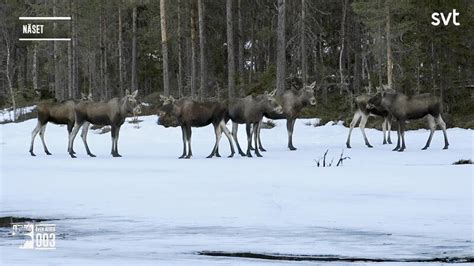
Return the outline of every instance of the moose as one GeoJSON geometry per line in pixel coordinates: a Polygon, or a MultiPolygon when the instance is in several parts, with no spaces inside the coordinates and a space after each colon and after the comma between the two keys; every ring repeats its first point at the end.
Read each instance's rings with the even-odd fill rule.
{"type": "MultiPolygon", "coordinates": [[[[55,103],[51,103],[45,102],[38,104],[37,111],[37,118],[38,120],[37,125],[32,132],[31,142],[29,151],[31,156],[35,156],[33,149],[34,145],[34,141],[38,133],[39,133],[41,140],[43,145],[44,151],[47,155],[51,155],[51,154],[46,145],[44,138],[46,126],[48,122],[55,123],[53,124],[67,125],[68,134],[70,134],[74,126],[75,120],[75,114],[74,109],[77,104],[77,102],[73,100],[68,100],[63,102],[55,103]]],[[[90,124],[85,124],[81,136],[86,144],[87,137],[87,130],[90,124]]],[[[85,94],[81,94],[82,96],[81,101],[86,102],[84,101],[92,102],[92,96],[90,93],[87,97],[85,94]]],[[[75,153],[73,149],[71,153],[75,153]]]]}
{"type": "MultiPolygon", "coordinates": [[[[260,124],[265,113],[272,113],[280,116],[283,112],[282,106],[278,103],[274,97],[276,91],[270,92],[272,93],[264,92],[266,93],[255,97],[251,95],[243,98],[236,98],[230,99],[228,106],[228,111],[229,117],[232,121],[232,135],[236,143],[239,154],[242,156],[252,157],[250,150],[251,150],[252,135],[254,137],[255,143],[255,147],[257,147],[259,140],[260,124]],[[238,124],[246,124],[247,140],[248,144],[246,153],[243,152],[238,142],[237,134],[238,130],[238,124]]],[[[262,156],[258,148],[255,148],[255,153],[257,157],[262,157],[262,156]]]]}
{"type": "Polygon", "coordinates": [[[213,124],[216,139],[215,144],[210,155],[206,158],[212,158],[213,156],[220,157],[219,150],[219,143],[223,131],[227,138],[228,138],[231,151],[231,154],[227,157],[233,157],[235,152],[230,131],[226,127],[227,108],[226,108],[225,104],[213,101],[198,102],[189,98],[183,98],[176,101],[171,95],[170,97],[160,96],[161,100],[163,104],[158,113],[158,124],[168,127],[175,127],[180,126],[182,131],[183,151],[182,155],[178,158],[183,159],[183,158],[188,159],[192,157],[191,141],[192,127],[202,127],[213,124]]]}
{"type": "Polygon", "coordinates": [[[391,114],[387,110],[380,106],[375,106],[369,111],[367,108],[367,104],[371,96],[366,94],[356,96],[355,100],[356,106],[356,111],[350,124],[349,132],[346,143],[347,148],[351,148],[350,142],[352,130],[360,120],[359,126],[362,132],[365,143],[367,147],[371,148],[373,147],[369,142],[367,137],[365,133],[365,126],[367,121],[370,116],[381,117],[385,120],[382,122],[383,138],[383,144],[392,144],[390,136],[391,126],[391,114]]]}
{"type": "MultiPolygon", "coordinates": [[[[112,144],[111,155],[114,157],[121,157],[118,151],[118,141],[120,129],[124,122],[127,115],[135,115],[141,113],[141,107],[136,98],[138,90],[135,90],[131,95],[127,89],[125,96],[121,98],[116,97],[111,99],[107,102],[82,102],[76,105],[74,109],[75,111],[75,122],[74,127],[69,135],[68,152],[72,158],[77,158],[73,152],[73,146],[74,140],[78,132],[79,128],[87,123],[98,125],[111,125],[111,131],[112,144]]],[[[83,139],[87,154],[92,157],[96,157],[91,152],[84,138],[83,139]]],[[[87,134],[87,128],[82,130],[87,134]]]]}
{"type": "MultiPolygon", "coordinates": [[[[314,95],[315,88],[316,86],[316,82],[314,82],[309,85],[305,85],[299,90],[293,89],[285,91],[279,98],[284,113],[266,112],[264,114],[266,118],[273,119],[287,119],[288,144],[288,148],[292,151],[296,150],[293,144],[292,138],[295,124],[296,120],[300,115],[302,109],[308,106],[316,106],[316,99],[314,95]]],[[[261,151],[265,151],[261,143],[260,138],[260,126],[258,129],[258,140],[259,144],[258,147],[261,151]]]]}
{"type": "Polygon", "coordinates": [[[367,105],[367,109],[372,112],[374,110],[381,107],[388,111],[398,122],[398,134],[397,146],[392,150],[401,152],[406,149],[404,133],[405,135],[405,121],[419,119],[426,116],[427,118],[430,129],[430,134],[425,146],[421,150],[425,150],[429,147],[437,124],[439,125],[443,131],[445,144],[443,149],[448,149],[449,144],[446,129],[446,125],[442,118],[442,105],[439,98],[429,93],[410,96],[408,96],[402,93],[393,91],[382,91],[370,98],[367,105]]]}

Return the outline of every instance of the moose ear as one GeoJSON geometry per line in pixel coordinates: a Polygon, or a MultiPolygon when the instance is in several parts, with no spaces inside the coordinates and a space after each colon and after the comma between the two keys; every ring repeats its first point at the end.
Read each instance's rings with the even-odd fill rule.
{"type": "Polygon", "coordinates": [[[169,96],[169,101],[172,103],[176,101],[176,100],[173,96],[169,96]]]}
{"type": "Polygon", "coordinates": [[[276,89],[272,91],[269,93],[269,97],[270,96],[274,97],[276,94],[277,90],[276,89]]]}
{"type": "Polygon", "coordinates": [[[134,92],[130,95],[134,98],[137,96],[138,92],[138,90],[137,90],[133,91],[134,92]]]}
{"type": "Polygon", "coordinates": [[[309,87],[310,89],[314,89],[316,85],[316,81],[315,81],[309,85],[309,87]]]}
{"type": "Polygon", "coordinates": [[[126,95],[130,95],[130,92],[127,88],[125,94],[126,95]]]}

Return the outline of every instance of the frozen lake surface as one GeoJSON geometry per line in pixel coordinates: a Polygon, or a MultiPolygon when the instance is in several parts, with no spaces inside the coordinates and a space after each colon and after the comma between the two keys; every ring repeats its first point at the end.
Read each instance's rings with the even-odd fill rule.
{"type": "MultiPolygon", "coordinates": [[[[212,148],[214,140],[212,127],[193,129],[192,141],[194,157],[190,160],[177,160],[182,151],[180,128],[166,128],[156,125],[156,116],[142,117],[139,130],[129,123],[123,125],[118,146],[123,158],[111,158],[110,153],[110,135],[89,131],[89,145],[97,157],[92,159],[86,155],[80,137],[74,144],[79,157],[73,160],[66,154],[67,140],[66,127],[49,124],[46,130],[46,142],[53,155],[45,156],[38,136],[35,145],[36,158],[29,155],[30,134],[36,124],[35,120],[0,126],[1,140],[0,216],[17,216],[55,219],[57,234],[57,250],[24,250],[17,248],[24,240],[9,235],[10,228],[0,229],[0,264],[128,264],[200,265],[221,264],[282,264],[286,261],[207,256],[197,255],[202,251],[263,254],[282,254],[403,260],[454,257],[473,257],[473,165],[451,165],[458,159],[473,159],[474,131],[456,128],[448,130],[450,150],[443,150],[442,131],[436,131],[430,150],[421,151],[429,134],[427,130],[410,131],[406,133],[407,149],[404,153],[392,152],[393,145],[382,145],[382,132],[368,128],[367,133],[374,149],[365,148],[359,129],[353,131],[351,150],[344,149],[344,155],[352,157],[342,167],[318,168],[315,163],[329,148],[328,159],[337,161],[345,144],[348,129],[341,125],[315,127],[304,124],[315,120],[297,120],[293,144],[299,149],[291,152],[286,149],[286,121],[278,120],[275,129],[262,129],[262,141],[267,151],[262,158],[225,157],[229,154],[227,139],[221,139],[221,158],[206,159],[212,148]]],[[[245,144],[244,126],[239,131],[240,144],[245,144]]],[[[305,265],[317,262],[292,262],[305,265]]]]}

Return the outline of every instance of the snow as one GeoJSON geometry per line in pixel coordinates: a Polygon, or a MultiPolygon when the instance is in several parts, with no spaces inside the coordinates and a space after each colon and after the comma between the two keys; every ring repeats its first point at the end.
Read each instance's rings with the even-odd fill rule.
{"type": "MultiPolygon", "coordinates": [[[[0,110],[0,123],[3,122],[10,121],[14,120],[14,113],[13,108],[5,108],[0,110]]],[[[36,108],[36,105],[32,105],[34,106],[29,106],[17,108],[17,112],[16,113],[17,117],[21,114],[25,114],[33,112],[36,108]]]]}
{"type": "MultiPolygon", "coordinates": [[[[0,217],[9,215],[60,219],[53,221],[58,232],[57,249],[52,251],[18,249],[23,240],[8,235],[9,229],[0,229],[0,265],[23,264],[176,264],[180,265],[213,264],[281,264],[285,262],[250,259],[200,256],[195,253],[205,250],[239,252],[351,256],[374,258],[409,258],[464,257],[473,255],[473,165],[452,165],[457,159],[473,159],[473,131],[457,128],[448,129],[449,150],[443,150],[443,138],[440,130],[435,133],[431,147],[426,152],[421,150],[429,134],[427,130],[408,131],[406,135],[407,149],[404,153],[392,152],[393,145],[382,145],[382,132],[372,129],[365,129],[374,149],[366,148],[359,130],[353,130],[351,150],[344,149],[348,129],[340,124],[315,127],[316,119],[297,119],[294,137],[295,151],[288,151],[285,120],[276,120],[276,128],[262,130],[262,142],[267,150],[262,158],[225,157],[230,153],[227,140],[223,137],[220,148],[221,158],[206,159],[212,148],[214,140],[212,127],[193,129],[192,142],[194,157],[189,160],[179,160],[182,150],[180,128],[166,128],[156,125],[156,116],[144,116],[138,130],[133,124],[125,123],[120,134],[119,147],[122,158],[111,158],[110,153],[110,134],[89,134],[89,145],[96,158],[86,156],[80,137],[76,138],[75,147],[78,159],[70,159],[66,152],[67,139],[65,126],[47,125],[45,139],[52,156],[44,155],[39,137],[35,141],[36,158],[29,155],[30,134],[36,124],[36,120],[0,125],[1,141],[0,217]],[[351,160],[345,160],[342,167],[318,168],[315,163],[328,150],[328,160],[338,159],[342,150],[351,160]]],[[[240,144],[245,147],[245,130],[241,125],[239,133],[240,144]]]]}

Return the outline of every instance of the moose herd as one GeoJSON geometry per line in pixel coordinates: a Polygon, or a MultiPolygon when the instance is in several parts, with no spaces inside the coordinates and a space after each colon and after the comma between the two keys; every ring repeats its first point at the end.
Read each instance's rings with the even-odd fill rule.
{"type": "MultiPolygon", "coordinates": [[[[192,157],[191,141],[192,127],[202,127],[212,124],[214,128],[215,138],[215,143],[208,157],[220,157],[219,150],[219,144],[223,132],[229,141],[231,154],[227,157],[233,157],[235,153],[234,141],[238,152],[242,156],[252,157],[252,149],[257,157],[261,157],[264,150],[260,137],[263,117],[271,119],[286,119],[288,138],[288,150],[296,150],[293,144],[293,132],[296,119],[301,116],[301,112],[303,108],[316,105],[315,91],[316,81],[309,85],[304,85],[300,90],[294,89],[288,90],[276,97],[276,90],[255,96],[251,95],[241,98],[232,98],[224,102],[211,100],[199,101],[188,98],[175,99],[171,96],[159,96],[163,106],[159,107],[157,124],[167,127],[180,127],[182,132],[183,152],[179,158],[184,158],[188,159],[192,157]],[[238,124],[246,124],[247,146],[245,153],[240,145],[237,136],[238,124]],[[232,132],[228,129],[226,125],[230,120],[232,124],[232,132]]],[[[80,101],[71,100],[58,103],[40,103],[37,108],[37,126],[33,129],[29,153],[35,157],[33,149],[35,137],[39,134],[46,154],[51,155],[45,143],[44,136],[47,123],[67,125],[68,137],[68,153],[72,158],[76,158],[73,146],[75,137],[82,126],[81,136],[87,154],[92,157],[96,156],[90,151],[87,141],[87,135],[90,124],[99,125],[109,125],[111,129],[111,156],[116,157],[121,157],[118,151],[118,141],[120,130],[127,116],[141,114],[141,105],[136,98],[138,91],[131,93],[127,91],[125,96],[121,98],[114,98],[106,102],[93,102],[91,95],[83,95],[80,101]]],[[[356,110],[351,123],[346,143],[347,148],[351,148],[350,141],[352,130],[360,120],[359,124],[365,143],[369,148],[373,147],[369,142],[365,133],[365,126],[369,116],[383,117],[383,144],[392,143],[390,136],[392,118],[397,124],[397,144],[394,150],[401,152],[406,149],[405,140],[405,127],[406,121],[427,117],[430,133],[429,137],[423,150],[427,149],[430,145],[436,126],[440,126],[444,134],[445,150],[449,145],[446,130],[446,125],[442,118],[442,106],[440,100],[430,93],[408,96],[402,93],[389,90],[381,90],[374,95],[361,95],[355,98],[356,110]]]]}

